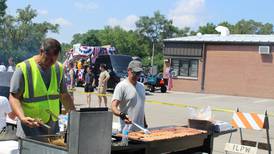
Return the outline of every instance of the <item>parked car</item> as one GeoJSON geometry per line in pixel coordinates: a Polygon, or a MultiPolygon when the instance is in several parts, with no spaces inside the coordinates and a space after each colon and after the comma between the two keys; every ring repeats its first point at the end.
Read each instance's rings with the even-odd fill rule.
{"type": "Polygon", "coordinates": [[[119,82],[127,77],[127,69],[128,65],[132,59],[132,57],[127,55],[100,55],[96,60],[94,65],[95,77],[96,81],[96,85],[98,85],[98,80],[100,73],[100,72],[99,68],[102,63],[106,64],[108,72],[109,72],[110,76],[110,78],[108,82],[108,88],[112,89],[116,88],[115,87],[119,82]]]}

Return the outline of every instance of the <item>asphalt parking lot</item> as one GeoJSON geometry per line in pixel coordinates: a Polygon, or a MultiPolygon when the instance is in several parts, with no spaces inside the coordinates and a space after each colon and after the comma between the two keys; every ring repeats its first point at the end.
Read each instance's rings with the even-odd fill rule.
{"type": "MultiPolygon", "coordinates": [[[[215,120],[230,121],[232,118],[232,112],[238,108],[243,112],[253,112],[263,114],[267,110],[270,115],[269,119],[270,123],[270,141],[273,148],[274,142],[274,122],[273,124],[274,116],[274,99],[255,98],[249,97],[230,96],[209,94],[188,93],[182,92],[169,92],[167,93],[153,93],[146,96],[146,100],[147,100],[145,109],[146,117],[149,127],[153,127],[171,125],[186,125],[189,114],[187,108],[184,106],[195,106],[200,108],[209,106],[214,109],[213,113],[213,117],[215,120]]],[[[262,142],[266,142],[266,134],[264,130],[259,131],[249,130],[243,130],[243,137],[246,139],[262,142]]],[[[225,144],[229,139],[229,134],[220,136],[214,140],[214,146],[213,153],[216,154],[224,153],[224,148],[225,144]]],[[[75,103],[77,107],[87,107],[85,95],[82,88],[77,88],[74,94],[75,99],[75,103]]],[[[232,134],[232,143],[240,143],[240,137],[239,131],[232,134]]],[[[96,95],[92,94],[92,106],[97,108],[98,104],[98,100],[96,95]]],[[[259,150],[257,154],[263,154],[268,152],[259,150]]],[[[108,96],[108,107],[110,104],[111,96],[108,96]]],[[[116,117],[114,117],[114,121],[118,121],[116,117]]]]}

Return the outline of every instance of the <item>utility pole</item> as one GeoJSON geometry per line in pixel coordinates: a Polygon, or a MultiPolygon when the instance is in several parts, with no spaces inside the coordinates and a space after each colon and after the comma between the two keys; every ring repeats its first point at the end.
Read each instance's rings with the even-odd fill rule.
{"type": "Polygon", "coordinates": [[[151,61],[151,67],[153,67],[154,59],[154,54],[155,50],[154,52],[155,49],[154,44],[154,40],[153,42],[152,54],[151,61]]]}

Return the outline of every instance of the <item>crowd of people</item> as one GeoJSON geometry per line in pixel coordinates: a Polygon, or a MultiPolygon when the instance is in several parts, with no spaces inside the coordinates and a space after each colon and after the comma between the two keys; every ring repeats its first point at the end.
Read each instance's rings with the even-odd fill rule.
{"type": "Polygon", "coordinates": [[[98,106],[101,107],[102,105],[102,101],[104,102],[104,106],[107,107],[107,100],[106,93],[108,81],[110,77],[106,64],[100,64],[99,71],[100,69],[100,73],[98,77],[96,77],[95,71],[93,66],[86,64],[83,61],[79,63],[74,63],[72,62],[68,64],[68,68],[64,70],[66,73],[65,77],[67,82],[67,86],[73,97],[73,92],[76,85],[78,85],[80,81],[81,82],[81,86],[84,86],[84,91],[86,94],[88,107],[91,107],[91,94],[97,90],[98,100],[98,106]],[[95,84],[98,83],[97,85],[95,84]]]}

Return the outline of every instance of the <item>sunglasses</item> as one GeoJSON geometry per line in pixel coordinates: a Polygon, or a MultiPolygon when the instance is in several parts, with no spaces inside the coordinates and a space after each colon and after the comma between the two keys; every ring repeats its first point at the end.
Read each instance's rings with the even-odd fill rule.
{"type": "Polygon", "coordinates": [[[135,76],[140,76],[141,74],[141,72],[133,72],[132,70],[132,74],[135,76]]]}

